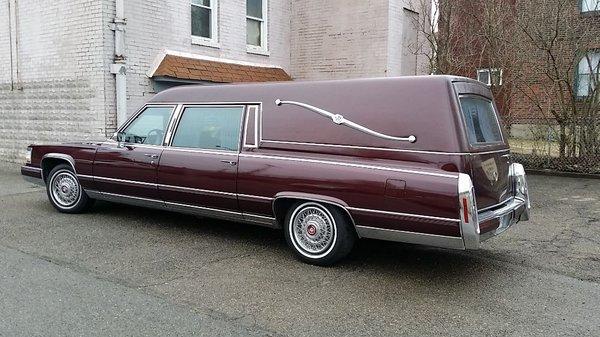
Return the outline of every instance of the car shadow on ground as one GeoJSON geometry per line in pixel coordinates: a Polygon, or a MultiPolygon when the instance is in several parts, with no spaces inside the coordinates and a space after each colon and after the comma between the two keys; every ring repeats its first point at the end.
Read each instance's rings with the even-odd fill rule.
{"type": "MultiPolygon", "coordinates": [[[[379,273],[400,273],[418,278],[426,278],[431,281],[451,282],[455,279],[463,279],[467,272],[471,281],[477,282],[478,276],[489,278],[490,274],[501,273],[499,269],[489,266],[490,252],[466,252],[457,250],[441,249],[417,245],[366,239],[360,239],[349,257],[330,267],[343,271],[367,270],[379,273]]],[[[240,244],[253,246],[253,251],[265,251],[281,260],[291,260],[292,253],[286,244],[281,230],[196,216],[106,202],[97,202],[90,212],[121,220],[122,225],[127,226],[129,222],[123,220],[130,219],[144,222],[144,226],[154,226],[169,233],[174,237],[192,235],[217,239],[224,245],[235,245],[240,244]]],[[[492,254],[502,254],[500,251],[492,254]]]]}

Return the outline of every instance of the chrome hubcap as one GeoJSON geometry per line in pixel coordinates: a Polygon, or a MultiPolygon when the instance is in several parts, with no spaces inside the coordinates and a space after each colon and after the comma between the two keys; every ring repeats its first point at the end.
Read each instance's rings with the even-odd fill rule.
{"type": "Polygon", "coordinates": [[[51,190],[53,198],[56,202],[58,204],[63,207],[69,207],[74,205],[77,201],[80,195],[80,188],[78,182],[72,173],[66,171],[64,172],[59,172],[53,177],[52,182],[51,190]]]}
{"type": "Polygon", "coordinates": [[[303,208],[296,212],[292,219],[292,232],[295,243],[304,251],[310,254],[315,255],[321,254],[330,248],[334,240],[335,234],[334,221],[330,214],[318,206],[309,206],[303,208]]]}

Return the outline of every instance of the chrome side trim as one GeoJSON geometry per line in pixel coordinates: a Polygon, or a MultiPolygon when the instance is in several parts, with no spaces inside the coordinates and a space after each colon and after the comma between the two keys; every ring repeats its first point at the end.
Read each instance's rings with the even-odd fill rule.
{"type": "Polygon", "coordinates": [[[123,195],[105,192],[101,192],[93,190],[85,190],[89,197],[95,199],[108,201],[126,204],[137,206],[155,208],[164,208],[164,202],[158,200],[146,198],[123,195]]]}
{"type": "Polygon", "coordinates": [[[237,156],[239,152],[235,151],[228,151],[222,150],[224,151],[216,150],[208,150],[196,148],[183,148],[168,146],[164,147],[165,152],[166,151],[171,151],[186,152],[193,153],[214,154],[232,156],[237,156]]]}
{"type": "Polygon", "coordinates": [[[411,232],[397,230],[378,228],[366,226],[356,226],[357,233],[360,237],[390,241],[410,243],[445,248],[465,250],[463,241],[461,237],[455,237],[423,233],[411,232]]]}
{"type": "Polygon", "coordinates": [[[153,187],[162,188],[174,191],[180,191],[212,195],[222,195],[232,197],[241,197],[245,198],[265,200],[270,201],[275,198],[269,197],[245,194],[239,194],[230,192],[226,192],[214,190],[210,190],[188,187],[171,185],[163,184],[158,184],[139,181],[122,179],[104,177],[88,175],[78,174],[77,176],[80,178],[99,181],[112,182],[137,185],[148,186],[153,187]]]}
{"type": "Polygon", "coordinates": [[[458,219],[440,217],[424,215],[408,213],[404,213],[387,211],[371,209],[358,208],[354,207],[347,207],[348,210],[360,212],[371,213],[383,214],[387,215],[403,217],[408,217],[419,218],[423,219],[440,221],[455,222],[460,222],[460,220],[458,219]]]}
{"type": "Polygon", "coordinates": [[[238,212],[199,206],[170,202],[165,202],[160,200],[103,192],[92,190],[86,190],[86,192],[91,198],[137,206],[153,208],[179,212],[228,220],[261,225],[272,227],[276,227],[276,223],[275,218],[252,214],[246,214],[238,212]]]}
{"type": "Polygon", "coordinates": [[[436,151],[420,150],[400,149],[364,146],[345,145],[339,144],[330,144],[318,143],[302,142],[290,141],[268,140],[262,140],[261,143],[287,144],[290,145],[299,145],[321,147],[340,148],[383,151],[396,152],[415,153],[437,155],[457,155],[462,156],[475,155],[479,155],[497,153],[501,153],[510,151],[510,149],[495,150],[491,151],[479,152],[444,152],[436,151]]]}
{"type": "Polygon", "coordinates": [[[442,177],[457,179],[459,174],[450,174],[420,171],[405,169],[392,168],[388,167],[371,165],[350,163],[344,162],[312,159],[282,156],[242,153],[240,152],[240,157],[246,157],[266,159],[284,160],[302,162],[322,164],[326,164],[351,167],[371,169],[388,171],[408,173],[442,177]]]}
{"type": "Polygon", "coordinates": [[[87,178],[91,178],[97,181],[116,182],[116,183],[129,184],[148,186],[155,187],[158,185],[154,183],[152,183],[139,181],[120,179],[97,176],[95,176],[77,175],[80,177],[87,178]]]}
{"type": "Polygon", "coordinates": [[[261,215],[245,213],[243,213],[244,221],[251,223],[269,227],[274,228],[278,228],[280,227],[277,223],[275,218],[261,215]]]}
{"type": "Polygon", "coordinates": [[[240,212],[231,211],[206,207],[192,205],[172,202],[164,202],[165,206],[168,210],[183,212],[192,214],[196,215],[205,216],[223,219],[237,221],[244,221],[243,214],[240,212]]]}
{"type": "Polygon", "coordinates": [[[311,111],[315,112],[323,116],[331,119],[333,123],[339,125],[343,125],[348,127],[373,136],[389,140],[400,141],[407,141],[413,144],[417,140],[416,136],[412,135],[405,137],[398,137],[385,134],[375,131],[360,124],[356,123],[344,118],[342,114],[335,114],[328,111],[305,103],[293,101],[283,101],[279,99],[275,99],[275,105],[280,106],[283,104],[287,104],[299,106],[311,111]]]}
{"type": "Polygon", "coordinates": [[[228,196],[235,197],[238,195],[235,193],[225,192],[219,191],[202,189],[187,187],[171,185],[159,184],[156,185],[160,188],[173,191],[177,191],[190,192],[199,194],[218,195],[223,195],[228,196]]]}
{"type": "Polygon", "coordinates": [[[237,194],[238,197],[242,198],[257,199],[261,200],[270,201],[274,200],[274,198],[272,197],[268,197],[255,195],[243,194],[237,194]]]}

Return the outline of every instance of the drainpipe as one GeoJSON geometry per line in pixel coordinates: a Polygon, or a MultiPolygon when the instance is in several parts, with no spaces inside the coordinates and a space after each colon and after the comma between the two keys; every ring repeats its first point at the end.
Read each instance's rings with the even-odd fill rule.
{"type": "Polygon", "coordinates": [[[23,90],[19,64],[19,26],[18,0],[8,0],[8,27],[10,55],[10,71],[11,91],[16,89],[23,90]],[[11,1],[13,4],[11,7],[11,1]],[[16,80],[15,77],[15,72],[16,74],[16,80]]]}
{"type": "Polygon", "coordinates": [[[125,43],[124,39],[126,20],[124,16],[124,0],[115,0],[115,7],[116,11],[112,27],[115,33],[115,40],[114,63],[110,65],[110,72],[115,75],[116,104],[117,120],[117,127],[121,125],[126,121],[127,115],[126,81],[125,43]]]}

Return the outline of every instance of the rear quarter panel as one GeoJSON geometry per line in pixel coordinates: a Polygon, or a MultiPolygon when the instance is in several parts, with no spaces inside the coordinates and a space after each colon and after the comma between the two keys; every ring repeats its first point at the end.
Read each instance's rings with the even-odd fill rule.
{"type": "Polygon", "coordinates": [[[272,215],[272,197],[284,194],[303,193],[322,196],[330,200],[337,200],[348,209],[356,225],[451,236],[461,236],[458,222],[452,219],[458,219],[457,188],[457,174],[413,163],[403,163],[396,161],[385,161],[363,158],[294,153],[283,151],[263,151],[256,153],[242,153],[239,160],[238,183],[239,203],[242,211],[255,214],[272,215]],[[406,215],[392,214],[386,212],[401,213],[406,215]],[[445,220],[435,219],[426,217],[444,218],[445,220]],[[261,199],[252,196],[257,196],[265,198],[261,199]]]}

